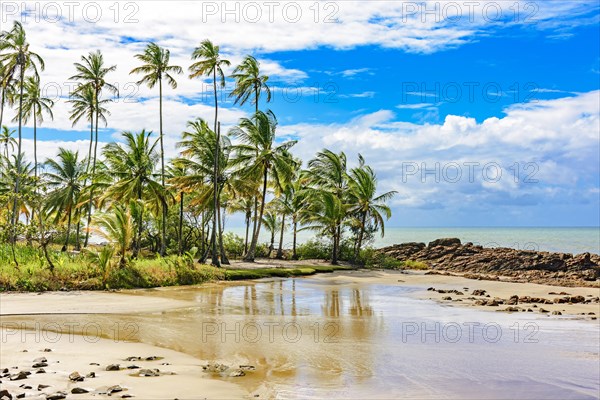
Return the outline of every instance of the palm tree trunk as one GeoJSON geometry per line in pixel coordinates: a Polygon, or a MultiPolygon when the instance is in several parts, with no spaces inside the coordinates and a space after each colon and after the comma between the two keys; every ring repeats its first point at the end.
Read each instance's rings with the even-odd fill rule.
{"type": "MultiPolygon", "coordinates": [[[[217,251],[217,241],[218,207],[219,209],[218,200],[218,159],[220,135],[219,134],[217,118],[217,105],[215,102],[215,133],[216,137],[214,157],[213,176],[213,215],[212,246],[212,264],[218,267],[220,267],[219,257],[217,251]]],[[[214,77],[213,81],[215,100],[217,102],[216,75],[216,71],[214,71],[214,77]]]]}
{"type": "Polygon", "coordinates": [[[72,211],[69,207],[68,216],[68,221],[66,237],[65,243],[61,251],[64,252],[68,249],[68,245],[70,237],[71,219],[72,215],[72,211]]]}
{"type": "Polygon", "coordinates": [[[140,207],[140,212],[138,226],[136,242],[133,253],[133,258],[137,258],[138,255],[141,250],[141,240],[143,228],[143,218],[144,208],[141,202],[142,197],[141,192],[141,190],[138,194],[138,203],[140,207]]]}
{"type": "Polygon", "coordinates": [[[92,205],[93,199],[94,189],[93,182],[95,174],[97,157],[98,135],[99,110],[98,101],[98,95],[99,97],[98,89],[96,89],[95,94],[96,111],[95,116],[95,136],[93,158],[91,181],[92,186],[90,191],[90,195],[88,209],[88,213],[86,234],[86,238],[84,243],[84,247],[88,246],[89,235],[91,222],[91,215],[93,204],[92,205]]]}
{"type": "Polygon", "coordinates": [[[338,263],[338,247],[339,245],[337,231],[337,227],[335,230],[334,228],[333,240],[333,244],[332,259],[331,264],[333,265],[337,265],[338,263]]]}
{"type": "Polygon", "coordinates": [[[278,259],[283,259],[283,243],[285,224],[285,219],[286,215],[284,213],[282,216],[281,230],[280,233],[279,246],[276,257],[278,259]]]}
{"type": "Polygon", "coordinates": [[[0,100],[0,130],[2,127],[3,118],[4,112],[4,107],[6,99],[5,92],[6,94],[6,88],[3,88],[2,91],[2,96],[0,100]]]}
{"type": "Polygon", "coordinates": [[[249,232],[250,222],[252,214],[252,210],[250,209],[251,210],[246,210],[245,216],[246,224],[245,240],[244,247],[244,254],[246,254],[248,249],[248,244],[249,232]]]}
{"type": "Polygon", "coordinates": [[[81,248],[80,243],[80,224],[81,226],[80,219],[80,214],[79,209],[76,213],[77,224],[76,229],[76,241],[75,248],[74,248],[76,251],[80,251],[81,248]]]}
{"type": "Polygon", "coordinates": [[[184,201],[184,193],[182,192],[181,191],[180,198],[179,223],[178,248],[178,254],[182,256],[183,250],[183,223],[184,201]]]}
{"type": "Polygon", "coordinates": [[[23,95],[24,75],[24,71],[25,65],[21,61],[20,70],[20,88],[19,111],[18,139],[17,166],[17,175],[15,181],[15,195],[13,204],[12,227],[12,241],[16,242],[17,237],[16,232],[16,225],[18,218],[18,212],[17,208],[19,191],[20,187],[21,160],[22,140],[22,115],[23,95]]]}
{"type": "Polygon", "coordinates": [[[297,260],[298,258],[296,249],[297,245],[297,224],[296,219],[294,216],[293,227],[293,249],[292,258],[293,260],[297,260]]]}
{"type": "Polygon", "coordinates": [[[34,128],[33,132],[34,136],[34,169],[35,187],[35,191],[37,194],[37,189],[38,181],[37,183],[38,171],[37,150],[37,133],[36,108],[34,104],[33,115],[33,120],[34,128]]]}
{"type": "MultiPolygon", "coordinates": [[[[92,114],[90,120],[90,140],[89,144],[87,161],[86,166],[84,184],[83,186],[86,187],[87,185],[89,170],[90,164],[92,157],[92,151],[94,140],[94,130],[93,109],[92,114]]],[[[84,247],[87,247],[89,235],[89,229],[86,229],[86,233],[84,243],[84,247]]],[[[91,213],[91,201],[88,205],[89,212],[91,213]]],[[[79,224],[82,222],[80,220],[79,224]]],[[[89,220],[88,223],[89,226],[89,220]]]]}
{"type": "Polygon", "coordinates": [[[263,216],[264,212],[267,188],[268,178],[268,170],[266,166],[265,167],[263,179],[263,187],[261,203],[260,209],[260,213],[258,217],[257,228],[252,240],[249,251],[248,252],[243,261],[253,262],[255,257],[256,247],[258,242],[261,226],[263,216]]]}
{"type": "MultiPolygon", "coordinates": [[[[218,228],[219,232],[218,236],[219,240],[219,246],[221,258],[221,263],[224,264],[229,265],[230,263],[227,257],[224,249],[223,240],[224,221],[225,215],[225,211],[223,211],[223,222],[222,224],[221,215],[221,208],[219,203],[218,216],[218,228]]],[[[219,196],[220,198],[220,194],[219,192],[219,196]]]]}
{"type": "MultiPolygon", "coordinates": [[[[160,136],[161,158],[161,182],[164,191],[165,189],[165,170],[164,155],[163,132],[163,120],[162,85],[162,79],[159,79],[159,110],[160,136]]],[[[163,201],[162,214],[162,232],[160,253],[161,257],[165,255],[166,247],[166,229],[168,210],[168,206],[166,201],[167,200],[163,201]]]]}
{"type": "Polygon", "coordinates": [[[275,229],[274,229],[272,230],[271,231],[271,236],[269,248],[269,254],[268,256],[270,259],[271,255],[272,251],[273,253],[274,247],[275,233],[275,229]]]}
{"type": "Polygon", "coordinates": [[[355,256],[355,261],[358,260],[358,256],[359,257],[363,239],[366,221],[367,213],[368,212],[364,212],[362,216],[361,225],[359,233],[358,242],[356,247],[355,256]]]}

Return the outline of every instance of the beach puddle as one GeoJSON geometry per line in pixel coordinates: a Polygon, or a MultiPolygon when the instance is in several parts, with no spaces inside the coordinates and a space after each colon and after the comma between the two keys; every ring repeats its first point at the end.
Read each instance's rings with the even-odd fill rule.
{"type": "Polygon", "coordinates": [[[3,317],[3,322],[25,323],[29,329],[53,327],[76,326],[75,333],[98,334],[110,339],[136,341],[180,351],[214,363],[221,363],[247,373],[238,375],[217,374],[216,379],[232,380],[252,391],[266,387],[280,398],[526,398],[596,398],[600,388],[598,358],[589,356],[598,353],[599,326],[591,322],[550,319],[537,315],[484,312],[465,308],[444,306],[431,301],[414,299],[408,295],[410,288],[398,286],[310,277],[306,278],[234,283],[213,283],[201,286],[127,291],[128,298],[164,298],[186,302],[185,307],[148,312],[93,315],[47,315],[3,317]]]}

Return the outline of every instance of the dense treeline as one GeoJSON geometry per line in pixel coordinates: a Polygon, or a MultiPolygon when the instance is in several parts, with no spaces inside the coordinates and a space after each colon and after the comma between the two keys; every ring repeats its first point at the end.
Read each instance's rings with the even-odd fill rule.
{"type": "Polygon", "coordinates": [[[89,127],[89,146],[86,155],[61,148],[56,156],[47,160],[37,159],[37,127],[47,119],[52,119],[54,102],[42,96],[41,75],[45,67],[43,59],[31,50],[23,26],[15,21],[13,28],[0,34],[0,143],[2,147],[0,175],[0,240],[12,248],[12,261],[19,266],[17,246],[38,247],[53,270],[52,248],[58,243],[64,251],[88,247],[92,233],[105,237],[109,244],[96,256],[116,259],[123,267],[133,258],[151,254],[181,254],[196,249],[201,263],[210,259],[215,266],[229,263],[225,241],[235,242],[235,238],[223,234],[226,214],[241,213],[245,216],[246,234],[239,241],[239,251],[247,262],[260,255],[297,259],[297,232],[308,228],[331,241],[331,263],[336,264],[345,245],[345,258],[356,260],[365,244],[378,231],[384,232],[384,222],[392,214],[387,204],[395,192],[378,194],[376,174],[359,154],[357,167],[349,168],[345,154],[323,149],[305,164],[292,153],[295,141],[280,142],[276,136],[278,122],[274,112],[258,107],[272,100],[267,76],[261,73],[259,61],[249,55],[229,73],[230,62],[222,57],[217,46],[206,40],[192,52],[188,78],[212,79],[214,94],[214,120],[196,119],[188,122],[178,146],[179,157],[165,160],[163,137],[163,85],[175,88],[185,69],[170,63],[170,52],[153,43],[148,44],[143,53],[134,55],[140,65],[131,71],[140,84],[157,90],[159,98],[159,127],[152,127],[158,134],[142,129],[136,132],[123,132],[121,141],[98,148],[98,129],[109,125],[111,103],[118,95],[117,87],[109,83],[116,66],[108,64],[99,50],[91,52],[75,62],[72,80],[79,82],[67,101],[71,108],[70,119],[74,125],[86,123],[89,127]],[[221,133],[217,92],[229,78],[236,84],[230,95],[239,106],[251,105],[253,113],[226,133],[221,133]],[[25,159],[22,143],[23,123],[33,123],[33,160],[25,159]],[[259,242],[260,232],[269,231],[271,239],[267,252],[259,242]],[[292,253],[283,253],[285,231],[292,237],[292,253]],[[6,120],[11,113],[15,129],[8,128],[6,120]]]}

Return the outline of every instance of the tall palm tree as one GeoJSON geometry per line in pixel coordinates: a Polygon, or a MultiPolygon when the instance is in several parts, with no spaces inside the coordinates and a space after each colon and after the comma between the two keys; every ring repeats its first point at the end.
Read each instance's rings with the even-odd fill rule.
{"type": "Polygon", "coordinates": [[[262,223],[270,234],[269,251],[269,258],[274,248],[275,234],[279,227],[279,222],[277,218],[277,214],[273,210],[269,210],[263,215],[262,223]]]}
{"type": "Polygon", "coordinates": [[[381,236],[383,237],[385,233],[384,218],[388,220],[391,216],[391,209],[385,204],[398,192],[390,191],[377,196],[377,179],[375,173],[371,167],[364,165],[364,159],[359,154],[360,166],[351,170],[349,176],[349,194],[350,212],[355,213],[358,224],[359,231],[355,251],[355,259],[359,257],[365,231],[368,223],[372,223],[375,229],[381,228],[381,236]]]}
{"type": "MultiPolygon", "coordinates": [[[[271,90],[267,83],[269,76],[260,74],[260,63],[254,57],[247,55],[243,60],[241,64],[236,67],[232,76],[235,80],[235,89],[230,93],[230,97],[235,97],[234,104],[244,105],[247,101],[251,99],[251,103],[255,105],[255,113],[258,113],[259,107],[259,99],[264,91],[267,103],[271,102],[271,90]]],[[[254,216],[252,238],[256,234],[258,218],[258,195],[254,199],[254,216]]],[[[260,180],[259,176],[256,181],[260,180]]]]}
{"type": "MultiPolygon", "coordinates": [[[[101,93],[105,89],[110,93],[118,96],[118,91],[117,87],[107,82],[106,79],[108,74],[116,70],[116,65],[105,67],[102,53],[99,50],[95,52],[90,52],[88,56],[81,56],[81,63],[74,63],[77,73],[69,79],[81,82],[76,91],[85,93],[87,91],[86,86],[92,87],[94,95],[94,129],[95,127],[94,149],[92,159],[92,167],[91,176],[93,177],[96,172],[98,136],[98,127],[101,116],[100,97],[101,93]]],[[[89,234],[89,229],[91,222],[91,207],[94,191],[92,187],[90,194],[87,222],[88,229],[86,231],[86,235],[84,243],[84,247],[88,246],[89,234]]],[[[103,118],[104,122],[107,119],[103,118]]]]}
{"type": "Polygon", "coordinates": [[[110,143],[104,148],[103,153],[111,174],[116,180],[105,192],[103,199],[111,199],[117,201],[135,201],[140,208],[133,256],[136,258],[141,248],[141,241],[143,222],[143,200],[155,205],[162,204],[167,201],[166,192],[160,182],[155,179],[161,175],[154,172],[160,157],[156,150],[158,140],[151,143],[150,139],[151,133],[144,130],[136,134],[129,132],[123,132],[124,144],[110,143]]]}
{"type": "Polygon", "coordinates": [[[187,169],[185,165],[177,160],[173,160],[170,166],[168,167],[169,183],[172,183],[172,188],[178,191],[179,215],[177,234],[178,244],[178,255],[183,255],[183,223],[184,215],[185,193],[185,188],[176,186],[177,180],[179,178],[187,176],[187,169]]]}
{"type": "Polygon", "coordinates": [[[12,136],[15,132],[15,130],[10,130],[7,126],[2,126],[2,129],[0,133],[0,142],[4,147],[4,156],[8,161],[9,156],[9,152],[8,148],[11,147],[11,153],[14,149],[16,144],[16,139],[12,136]]]}
{"type": "MultiPolygon", "coordinates": [[[[217,84],[217,78],[219,81],[219,87],[225,87],[225,78],[222,67],[230,65],[230,61],[226,59],[222,59],[219,52],[220,48],[216,46],[209,40],[205,39],[201,43],[192,53],[192,60],[198,60],[189,67],[190,75],[190,79],[205,76],[212,76],[215,106],[214,131],[217,135],[217,139],[214,144],[218,146],[220,142],[220,130],[218,126],[218,107],[217,84]]],[[[215,157],[213,162],[214,168],[213,172],[215,188],[213,190],[213,207],[214,211],[213,220],[212,240],[213,244],[212,253],[212,263],[218,266],[219,262],[217,254],[217,231],[218,211],[220,207],[218,203],[218,191],[216,187],[219,175],[217,158],[219,153],[218,147],[214,154],[215,157]]]]}
{"type": "MultiPolygon", "coordinates": [[[[42,124],[44,113],[48,114],[51,119],[53,119],[52,107],[54,106],[54,101],[48,98],[42,96],[40,82],[36,77],[27,77],[24,85],[25,89],[22,108],[22,118],[24,123],[28,123],[30,119],[33,119],[34,147],[34,175],[37,181],[38,172],[37,151],[37,123],[42,124]]],[[[20,115],[16,115],[13,120],[14,123],[19,119],[20,115]]]]}
{"type": "MultiPolygon", "coordinates": [[[[326,191],[333,194],[345,205],[348,186],[347,163],[347,159],[345,153],[341,152],[337,154],[325,148],[315,156],[316,157],[308,162],[308,169],[305,173],[304,178],[310,190],[319,192],[326,191]]],[[[336,233],[333,237],[335,249],[339,250],[342,234],[342,223],[345,216],[339,220],[336,233]]]]}
{"type": "MultiPolygon", "coordinates": [[[[24,28],[18,21],[14,21],[13,28],[9,31],[5,31],[0,34],[0,63],[3,63],[6,70],[5,74],[9,76],[19,76],[19,82],[18,135],[18,146],[17,157],[22,157],[22,135],[24,87],[25,81],[25,72],[31,70],[36,78],[39,80],[38,67],[43,71],[45,66],[43,60],[40,56],[29,49],[29,45],[24,28]]],[[[17,200],[20,187],[20,168],[17,172],[15,183],[15,195],[13,207],[12,225],[13,229],[13,242],[16,238],[14,231],[17,219],[17,200]]],[[[18,162],[17,166],[19,169],[22,163],[18,162]]]]}
{"type": "Polygon", "coordinates": [[[295,162],[288,150],[295,145],[297,141],[288,141],[276,146],[275,139],[277,121],[274,114],[270,111],[265,113],[258,111],[252,119],[242,118],[238,126],[229,131],[232,136],[237,137],[241,143],[235,147],[237,154],[233,164],[242,167],[239,174],[249,176],[262,176],[262,192],[257,227],[248,251],[244,258],[245,261],[254,261],[266,200],[268,180],[270,176],[273,183],[281,188],[290,181],[295,169],[295,162]]]}
{"type": "Polygon", "coordinates": [[[80,193],[82,188],[82,183],[85,171],[77,152],[60,148],[56,159],[47,159],[45,163],[50,170],[43,175],[51,191],[47,197],[46,208],[55,215],[55,222],[62,220],[67,219],[67,226],[66,239],[61,251],[66,251],[69,243],[73,212],[76,210],[80,193]]]}
{"type": "MultiPolygon", "coordinates": [[[[162,83],[164,78],[169,86],[174,89],[177,87],[177,83],[171,74],[179,74],[183,73],[183,69],[179,66],[169,65],[170,57],[170,50],[159,47],[157,44],[151,42],[147,46],[142,54],[137,54],[134,56],[144,64],[133,69],[129,74],[144,74],[141,80],[137,81],[137,85],[146,84],[149,88],[153,88],[158,82],[159,88],[159,128],[161,167],[161,183],[165,188],[165,173],[163,129],[163,105],[162,96],[163,90],[162,83]]],[[[166,237],[167,209],[168,205],[164,203],[162,209],[162,229],[160,255],[164,255],[166,247],[166,237]]]]}

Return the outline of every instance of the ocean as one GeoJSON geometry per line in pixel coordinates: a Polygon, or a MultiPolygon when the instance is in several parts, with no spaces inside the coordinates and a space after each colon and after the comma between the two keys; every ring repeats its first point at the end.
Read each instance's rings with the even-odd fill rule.
{"type": "MultiPolygon", "coordinates": [[[[406,242],[422,242],[426,243],[439,238],[457,237],[464,243],[469,242],[487,247],[506,247],[524,250],[529,250],[559,252],[578,254],[586,252],[600,254],[600,227],[392,227],[386,228],[384,238],[378,234],[371,245],[375,247],[383,247],[406,242]]],[[[314,232],[301,230],[298,234],[298,242],[303,243],[315,237],[314,232]]],[[[292,236],[291,231],[286,231],[284,235],[284,248],[292,248],[292,236]]],[[[225,230],[244,237],[245,229],[232,227],[225,230]]],[[[268,242],[270,238],[269,233],[261,232],[261,242],[268,242]]],[[[276,247],[279,239],[279,233],[276,234],[276,247]]]]}

